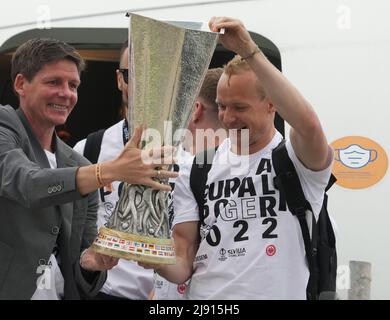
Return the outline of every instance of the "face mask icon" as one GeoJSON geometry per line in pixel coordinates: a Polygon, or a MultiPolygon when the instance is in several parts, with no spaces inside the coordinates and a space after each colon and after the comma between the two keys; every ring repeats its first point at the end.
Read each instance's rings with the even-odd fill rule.
{"type": "Polygon", "coordinates": [[[356,144],[353,144],[343,149],[335,149],[335,160],[341,162],[345,166],[349,168],[356,169],[361,168],[365,166],[370,162],[376,161],[377,156],[377,151],[372,149],[365,149],[360,146],[356,144]]]}

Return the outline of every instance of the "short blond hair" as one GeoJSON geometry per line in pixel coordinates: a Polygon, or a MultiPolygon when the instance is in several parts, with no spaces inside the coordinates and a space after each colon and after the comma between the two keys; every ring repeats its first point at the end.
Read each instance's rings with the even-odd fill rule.
{"type": "Polygon", "coordinates": [[[199,93],[199,97],[204,99],[211,107],[212,105],[217,113],[218,110],[218,106],[216,102],[216,94],[218,82],[223,72],[223,68],[213,68],[208,70],[205,77],[203,82],[199,93]]]}
{"type": "MultiPolygon", "coordinates": [[[[246,60],[242,59],[242,57],[238,55],[237,55],[225,65],[224,66],[223,71],[228,77],[228,83],[229,85],[230,77],[233,75],[237,75],[243,73],[243,72],[252,71],[252,69],[246,60]]],[[[256,80],[256,87],[260,98],[263,99],[266,97],[266,93],[259,80],[256,80]]]]}

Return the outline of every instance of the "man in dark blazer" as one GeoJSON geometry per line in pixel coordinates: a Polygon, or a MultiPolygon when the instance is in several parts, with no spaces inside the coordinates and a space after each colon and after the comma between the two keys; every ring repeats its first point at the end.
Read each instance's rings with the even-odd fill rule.
{"type": "Polygon", "coordinates": [[[36,297],[38,280],[43,267],[54,262],[59,268],[59,275],[62,280],[51,284],[57,286],[58,299],[77,299],[94,296],[105,282],[106,271],[117,264],[117,259],[97,253],[89,248],[97,234],[96,223],[97,197],[96,189],[115,180],[147,185],[158,189],[170,191],[170,187],[156,182],[153,177],[176,177],[175,173],[159,169],[160,163],[168,163],[167,158],[171,156],[172,149],[165,147],[152,155],[152,162],[144,163],[145,153],[138,148],[143,128],[136,128],[133,136],[120,155],[114,160],[93,165],[61,141],[55,133],[55,127],[64,123],[77,101],[77,89],[80,83],[80,74],[84,67],[84,62],[74,48],[60,41],[48,39],[32,39],[19,47],[13,55],[11,73],[15,91],[19,97],[20,107],[16,112],[11,106],[0,106],[0,299],[29,299],[36,297]],[[160,159],[153,155],[163,152],[164,156],[160,159]]]}

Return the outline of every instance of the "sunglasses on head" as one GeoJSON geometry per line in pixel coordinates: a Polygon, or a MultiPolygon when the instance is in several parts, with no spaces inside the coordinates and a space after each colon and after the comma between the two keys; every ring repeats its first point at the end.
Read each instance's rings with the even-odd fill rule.
{"type": "Polygon", "coordinates": [[[128,83],[128,69],[120,69],[118,70],[122,73],[123,77],[124,80],[127,85],[128,83]]]}

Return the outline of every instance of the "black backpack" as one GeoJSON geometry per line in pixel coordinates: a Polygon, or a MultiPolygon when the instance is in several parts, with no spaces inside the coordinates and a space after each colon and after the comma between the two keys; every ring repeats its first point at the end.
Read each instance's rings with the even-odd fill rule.
{"type": "Polygon", "coordinates": [[[100,153],[103,136],[106,129],[101,129],[99,130],[91,133],[87,136],[83,154],[85,158],[87,158],[91,163],[96,164],[100,153]]]}
{"type": "MultiPolygon", "coordinates": [[[[288,155],[285,144],[285,139],[272,151],[272,161],[276,175],[274,180],[274,184],[286,201],[291,212],[298,218],[300,225],[305,246],[305,250],[309,268],[310,274],[306,292],[308,300],[329,299],[329,296],[336,297],[336,286],[337,264],[336,243],[334,231],[327,210],[327,192],[337,179],[332,175],[325,191],[323,204],[316,224],[313,216],[312,236],[311,240],[309,230],[306,220],[306,210],[311,210],[310,204],[305,198],[298,175],[292,162],[288,155]]],[[[200,157],[195,157],[190,174],[190,186],[199,207],[200,225],[203,223],[205,216],[204,209],[205,201],[205,188],[207,181],[207,175],[211,168],[210,153],[213,157],[217,148],[213,150],[207,150],[203,152],[200,157]],[[208,161],[199,161],[199,159],[205,159],[208,155],[208,161]]]]}

